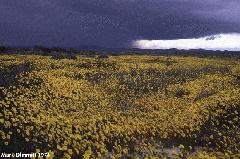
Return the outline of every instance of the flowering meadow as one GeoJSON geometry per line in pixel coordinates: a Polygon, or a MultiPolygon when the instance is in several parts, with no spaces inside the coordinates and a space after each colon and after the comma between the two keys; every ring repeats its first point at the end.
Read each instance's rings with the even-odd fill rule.
{"type": "Polygon", "coordinates": [[[170,159],[174,158],[179,159],[231,159],[240,158],[240,59],[226,58],[211,58],[168,56],[127,55],[102,57],[98,56],[91,57],[80,55],[73,59],[57,59],[50,56],[26,55],[0,55],[0,152],[37,152],[50,153],[48,158],[105,159],[170,159]]]}

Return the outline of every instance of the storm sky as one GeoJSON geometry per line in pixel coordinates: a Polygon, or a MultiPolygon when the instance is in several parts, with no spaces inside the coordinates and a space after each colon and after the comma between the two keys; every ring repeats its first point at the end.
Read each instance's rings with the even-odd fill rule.
{"type": "Polygon", "coordinates": [[[160,40],[183,39],[196,38],[215,34],[240,33],[240,0],[0,0],[0,45],[29,46],[40,45],[47,46],[78,47],[84,45],[95,45],[105,47],[130,47],[135,40],[140,40],[144,39],[151,40],[160,40]]]}

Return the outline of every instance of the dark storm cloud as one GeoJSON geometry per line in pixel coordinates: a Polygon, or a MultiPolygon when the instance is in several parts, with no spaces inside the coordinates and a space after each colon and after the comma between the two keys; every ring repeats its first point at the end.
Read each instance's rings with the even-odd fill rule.
{"type": "Polygon", "coordinates": [[[225,33],[232,32],[240,32],[240,22],[239,18],[240,3],[236,0],[204,0],[200,1],[194,0],[73,0],[69,1],[63,0],[10,0],[0,0],[0,44],[17,45],[34,45],[67,46],[76,47],[82,45],[100,45],[110,47],[117,47],[128,46],[132,40],[139,39],[165,39],[188,38],[223,32],[225,33]]]}

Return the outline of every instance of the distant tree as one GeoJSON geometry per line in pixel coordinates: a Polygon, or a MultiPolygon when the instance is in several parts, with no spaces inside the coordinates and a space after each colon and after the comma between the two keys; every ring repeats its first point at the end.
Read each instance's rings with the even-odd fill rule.
{"type": "Polygon", "coordinates": [[[66,49],[58,47],[52,47],[51,50],[53,52],[66,52],[66,49]]]}
{"type": "Polygon", "coordinates": [[[0,46],[0,52],[4,52],[8,50],[7,49],[5,46],[0,46]]]}

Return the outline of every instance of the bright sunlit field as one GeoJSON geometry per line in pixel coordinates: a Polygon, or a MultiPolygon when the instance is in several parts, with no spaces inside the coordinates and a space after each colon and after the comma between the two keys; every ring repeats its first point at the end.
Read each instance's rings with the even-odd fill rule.
{"type": "Polygon", "coordinates": [[[6,152],[46,152],[50,154],[50,158],[82,158],[87,159],[100,158],[134,158],[138,159],[176,158],[183,159],[188,158],[197,159],[240,158],[240,60],[228,58],[209,58],[166,56],[139,56],[135,55],[96,57],[79,56],[75,59],[54,59],[49,56],[25,55],[0,55],[0,149],[6,152]]]}

